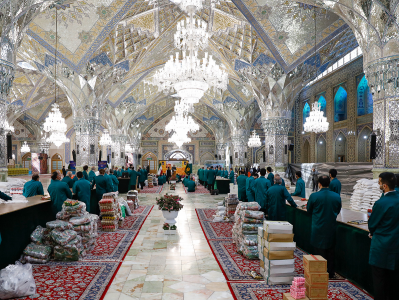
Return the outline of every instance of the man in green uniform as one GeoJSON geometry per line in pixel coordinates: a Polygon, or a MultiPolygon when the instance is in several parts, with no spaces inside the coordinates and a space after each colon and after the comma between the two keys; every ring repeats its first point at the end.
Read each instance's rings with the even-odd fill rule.
{"type": "Polygon", "coordinates": [[[195,188],[196,188],[195,182],[191,179],[188,179],[186,185],[188,193],[189,192],[195,192],[195,188]]]}
{"type": "Polygon", "coordinates": [[[265,179],[266,171],[266,170],[267,169],[263,168],[259,171],[261,176],[257,179],[255,180],[254,185],[255,197],[255,201],[261,206],[261,210],[265,213],[266,205],[267,191],[271,186],[271,185],[270,181],[266,178],[265,179]]]}
{"type": "Polygon", "coordinates": [[[129,186],[128,190],[134,190],[136,189],[137,179],[137,177],[140,175],[133,169],[135,168],[131,165],[129,170],[128,171],[130,179],[129,182],[129,186]]]}
{"type": "Polygon", "coordinates": [[[398,298],[395,279],[395,272],[399,267],[399,193],[395,191],[395,187],[396,179],[394,173],[384,172],[379,175],[379,184],[384,196],[375,202],[371,215],[368,222],[368,227],[370,232],[371,244],[369,255],[369,263],[372,268],[372,273],[374,289],[374,299],[379,300],[389,300],[398,298]]]}
{"type": "Polygon", "coordinates": [[[198,172],[199,183],[202,185],[204,184],[203,181],[204,167],[203,167],[199,169],[198,172]]]}
{"type": "Polygon", "coordinates": [[[89,173],[89,179],[87,179],[91,182],[93,181],[96,176],[95,172],[95,168],[94,165],[91,169],[91,171],[89,173]]]}
{"type": "Polygon", "coordinates": [[[329,171],[329,175],[331,180],[329,188],[331,192],[332,191],[340,195],[341,191],[341,185],[340,181],[336,178],[337,174],[337,170],[335,169],[330,169],[329,171]]]}
{"type": "Polygon", "coordinates": [[[267,178],[270,182],[272,187],[274,184],[274,174],[272,173],[272,169],[271,167],[267,167],[267,178]]]}
{"type": "Polygon", "coordinates": [[[118,190],[119,180],[117,178],[114,174],[113,170],[111,168],[109,177],[111,178],[113,186],[113,192],[117,192],[118,190]]]}
{"type": "Polygon", "coordinates": [[[203,180],[204,184],[203,184],[206,189],[208,186],[207,182],[207,178],[208,172],[210,168],[209,167],[205,169],[204,170],[203,180]]]}
{"type": "Polygon", "coordinates": [[[234,185],[234,173],[233,168],[230,168],[230,174],[229,175],[230,183],[233,183],[234,185]]]}
{"type": "Polygon", "coordinates": [[[216,177],[216,172],[213,168],[213,166],[211,166],[207,173],[207,180],[208,190],[211,191],[214,189],[214,185],[216,177]]]}
{"type": "Polygon", "coordinates": [[[220,166],[219,166],[217,170],[217,174],[216,175],[218,176],[222,176],[223,172],[222,174],[222,170],[220,166]]]}
{"type": "Polygon", "coordinates": [[[224,168],[223,173],[223,177],[227,179],[228,177],[228,172],[226,168],[224,168]]]}
{"type": "Polygon", "coordinates": [[[246,186],[245,184],[246,192],[246,197],[248,202],[254,202],[255,200],[254,182],[257,177],[257,173],[253,172],[252,175],[252,176],[246,178],[246,186]]]}
{"type": "Polygon", "coordinates": [[[44,195],[43,185],[42,184],[39,180],[39,174],[33,174],[32,176],[32,180],[28,182],[25,183],[23,189],[23,196],[26,197],[30,197],[38,195],[44,195]]]}
{"type": "Polygon", "coordinates": [[[108,180],[111,187],[111,191],[113,191],[114,187],[113,186],[113,182],[111,177],[110,176],[110,170],[107,168],[106,167],[104,177],[108,180]]]}
{"type": "Polygon", "coordinates": [[[248,177],[245,175],[245,171],[244,170],[240,170],[240,174],[237,178],[238,192],[238,197],[240,201],[246,202],[248,201],[246,195],[246,182],[248,177]]]}
{"type": "Polygon", "coordinates": [[[112,192],[112,188],[110,184],[110,180],[104,176],[106,170],[102,169],[99,172],[100,174],[94,178],[93,182],[92,183],[92,188],[93,188],[95,184],[96,188],[96,199],[97,197],[96,208],[95,210],[97,215],[98,214],[100,213],[98,203],[102,198],[103,194],[106,193],[112,192]]]}
{"type": "Polygon", "coordinates": [[[160,175],[158,178],[158,185],[163,185],[166,181],[166,179],[164,175],[160,175]]]}
{"type": "Polygon", "coordinates": [[[70,188],[72,188],[74,183],[74,182],[71,177],[72,177],[72,172],[70,171],[69,170],[66,174],[66,175],[61,181],[66,183],[69,187],[70,188]]]}
{"type": "Polygon", "coordinates": [[[53,172],[51,179],[52,179],[51,183],[48,187],[48,190],[52,204],[53,217],[55,218],[56,214],[60,211],[62,210],[62,205],[64,201],[68,199],[72,199],[72,193],[67,183],[60,181],[61,177],[60,173],[57,172],[53,172]]]}
{"type": "Polygon", "coordinates": [[[138,174],[139,172],[139,180],[140,188],[143,189],[145,184],[145,171],[144,169],[139,167],[138,174]]]}
{"type": "Polygon", "coordinates": [[[83,167],[83,178],[89,181],[89,176],[87,172],[88,170],[88,166],[86,165],[84,166],[83,167]]]}
{"type": "Polygon", "coordinates": [[[74,184],[73,189],[73,193],[78,196],[77,197],[77,201],[78,200],[85,203],[86,205],[86,211],[90,212],[90,207],[91,189],[91,185],[89,181],[84,178],[84,176],[83,172],[78,171],[76,175],[78,179],[78,181],[74,184]]]}
{"type": "Polygon", "coordinates": [[[296,174],[297,181],[296,184],[295,192],[290,195],[294,196],[298,196],[302,198],[305,198],[306,196],[305,183],[302,178],[301,175],[302,177],[301,171],[297,171],[296,174]]]}
{"type": "Polygon", "coordinates": [[[335,267],[334,263],[335,255],[334,251],[335,247],[336,227],[336,219],[341,210],[341,199],[339,195],[329,190],[330,178],[325,175],[319,177],[318,183],[320,191],[310,195],[307,206],[307,210],[312,216],[312,221],[310,238],[310,242],[313,247],[315,247],[316,254],[323,256],[327,261],[327,269],[330,279],[334,278],[335,274],[335,267]]]}
{"type": "Polygon", "coordinates": [[[78,179],[76,175],[75,173],[75,175],[72,179],[72,188],[75,183],[76,181],[77,183],[78,179]]]}
{"type": "Polygon", "coordinates": [[[286,221],[286,199],[292,207],[296,208],[297,205],[292,198],[285,187],[281,185],[282,181],[281,177],[277,174],[274,176],[275,184],[267,190],[266,208],[265,209],[268,216],[266,220],[277,221],[286,221]]]}

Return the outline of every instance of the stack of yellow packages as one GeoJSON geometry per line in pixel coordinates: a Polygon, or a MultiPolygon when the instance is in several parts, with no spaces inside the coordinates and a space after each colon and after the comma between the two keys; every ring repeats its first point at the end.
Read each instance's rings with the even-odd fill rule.
{"type": "Polygon", "coordinates": [[[328,289],[328,283],[329,275],[327,272],[327,262],[322,256],[316,255],[303,255],[303,263],[305,279],[306,296],[313,300],[323,300],[327,299],[328,289]]]}
{"type": "Polygon", "coordinates": [[[288,222],[282,221],[269,221],[265,220],[262,228],[258,228],[258,248],[260,263],[260,271],[268,285],[283,284],[289,284],[293,281],[295,268],[294,263],[294,251],[296,247],[296,243],[292,241],[294,236],[293,231],[293,225],[288,222]]]}

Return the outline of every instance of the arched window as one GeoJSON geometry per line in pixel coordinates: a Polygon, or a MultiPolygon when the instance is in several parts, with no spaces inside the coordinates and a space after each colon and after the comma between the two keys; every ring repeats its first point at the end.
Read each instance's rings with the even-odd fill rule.
{"type": "Polygon", "coordinates": [[[320,105],[321,111],[325,112],[324,113],[324,117],[326,117],[326,104],[327,106],[326,99],[323,97],[325,96],[320,96],[318,102],[320,105]]]}
{"type": "Polygon", "coordinates": [[[361,75],[356,79],[360,80],[358,84],[357,91],[357,112],[358,116],[361,116],[367,114],[373,113],[373,102],[372,95],[369,88],[367,80],[365,76],[366,75],[361,75]]]}
{"type": "Polygon", "coordinates": [[[341,86],[340,85],[335,94],[334,101],[334,121],[337,122],[342,121],[347,119],[347,93],[345,89],[341,86]]]}
{"type": "Polygon", "coordinates": [[[325,138],[323,136],[319,136],[321,137],[317,140],[316,149],[316,160],[318,163],[322,162],[326,162],[326,152],[327,146],[325,138]]]}
{"type": "Polygon", "coordinates": [[[305,124],[306,118],[310,116],[310,107],[308,103],[306,102],[303,109],[303,124],[305,124]]]}

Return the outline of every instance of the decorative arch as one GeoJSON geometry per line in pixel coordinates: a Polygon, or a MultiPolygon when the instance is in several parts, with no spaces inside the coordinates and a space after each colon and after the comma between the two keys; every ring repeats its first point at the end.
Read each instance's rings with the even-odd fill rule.
{"type": "Polygon", "coordinates": [[[347,119],[347,93],[344,87],[340,86],[335,89],[336,90],[334,100],[334,121],[337,122],[342,121],[347,119]]]}
{"type": "Polygon", "coordinates": [[[365,126],[358,135],[357,147],[358,149],[357,154],[358,152],[358,162],[370,162],[370,138],[372,131],[371,127],[365,126]]]}
{"type": "Polygon", "coordinates": [[[207,160],[213,160],[215,159],[213,154],[212,154],[209,152],[205,152],[200,158],[200,164],[203,165],[204,165],[207,160]]]}
{"type": "Polygon", "coordinates": [[[164,155],[164,159],[167,160],[174,160],[172,159],[181,160],[187,160],[190,162],[188,163],[193,163],[193,158],[192,154],[185,150],[181,149],[175,149],[168,152],[164,155]],[[177,158],[174,158],[175,157],[177,158]]]}
{"type": "Polygon", "coordinates": [[[326,155],[327,151],[327,145],[325,137],[323,135],[319,135],[321,136],[317,139],[316,150],[316,162],[318,163],[322,163],[327,161],[326,155]]]}
{"type": "Polygon", "coordinates": [[[150,173],[157,173],[158,167],[158,163],[157,156],[151,152],[148,152],[143,155],[141,165],[144,169],[145,168],[148,166],[149,166],[150,173]]]}
{"type": "Polygon", "coordinates": [[[306,102],[303,109],[303,124],[305,124],[306,118],[310,116],[310,107],[308,103],[309,102],[306,102]]]}
{"type": "Polygon", "coordinates": [[[32,167],[31,160],[31,153],[29,152],[25,154],[22,157],[22,164],[23,168],[28,168],[30,171],[32,167]]]}
{"type": "Polygon", "coordinates": [[[327,105],[325,97],[322,94],[319,98],[318,102],[320,105],[321,111],[325,112],[324,113],[324,117],[328,116],[326,115],[326,111],[327,105]]]}
{"type": "Polygon", "coordinates": [[[265,147],[263,144],[263,146],[257,149],[255,153],[255,161],[256,163],[260,163],[264,162],[263,157],[263,152],[265,151],[265,147]]]}
{"type": "Polygon", "coordinates": [[[306,139],[303,145],[302,154],[302,163],[310,163],[310,144],[308,139],[306,139]]]}
{"type": "Polygon", "coordinates": [[[371,92],[368,85],[368,82],[365,75],[363,74],[356,78],[357,83],[357,115],[360,116],[368,114],[373,113],[373,100],[371,92]]]}
{"type": "Polygon", "coordinates": [[[347,160],[347,140],[345,135],[342,131],[336,136],[335,143],[335,162],[346,162],[347,160]]]}
{"type": "Polygon", "coordinates": [[[63,160],[61,155],[57,153],[51,157],[51,172],[59,171],[61,172],[63,164],[63,160]]]}

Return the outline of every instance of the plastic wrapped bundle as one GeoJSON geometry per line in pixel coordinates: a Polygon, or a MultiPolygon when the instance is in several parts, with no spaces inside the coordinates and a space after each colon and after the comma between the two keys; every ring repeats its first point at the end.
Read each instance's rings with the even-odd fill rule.
{"type": "Polygon", "coordinates": [[[76,226],[80,225],[84,225],[90,223],[89,213],[88,215],[88,213],[81,217],[72,217],[69,221],[72,225],[76,226]]]}
{"type": "Polygon", "coordinates": [[[34,257],[28,256],[29,255],[24,255],[21,260],[21,262],[25,263],[40,264],[45,264],[49,262],[49,259],[42,259],[34,257]]]}
{"type": "Polygon", "coordinates": [[[54,220],[56,221],[51,221],[46,223],[46,227],[51,230],[56,229],[59,231],[71,229],[73,228],[73,225],[67,222],[59,220],[54,220]]]}
{"type": "Polygon", "coordinates": [[[259,259],[258,248],[257,246],[248,246],[244,244],[243,244],[241,248],[241,251],[242,253],[247,259],[252,260],[257,260],[259,259]]]}
{"type": "Polygon", "coordinates": [[[240,203],[239,208],[240,206],[240,210],[248,210],[259,211],[261,207],[257,202],[242,202],[244,203],[240,203]]]}
{"type": "Polygon", "coordinates": [[[259,219],[251,218],[244,217],[243,220],[244,223],[255,224],[263,224],[263,220],[259,219]]]}
{"type": "Polygon", "coordinates": [[[40,245],[36,245],[38,244],[31,243],[25,248],[23,253],[26,255],[37,258],[42,259],[49,260],[52,249],[50,246],[40,245]]]}
{"type": "Polygon", "coordinates": [[[38,244],[42,244],[43,240],[44,233],[46,232],[46,229],[40,226],[40,225],[36,227],[36,228],[32,233],[30,237],[32,242],[38,244]]]}
{"type": "Polygon", "coordinates": [[[9,265],[4,269],[0,270],[0,299],[6,299],[22,297],[33,295],[36,293],[36,286],[34,278],[32,272],[32,265],[28,263],[24,265],[18,262],[14,265],[9,265]]]}
{"type": "Polygon", "coordinates": [[[263,224],[256,224],[242,223],[242,228],[243,232],[247,231],[248,232],[257,232],[255,233],[257,236],[258,232],[258,227],[263,227],[263,224]]]}
{"type": "Polygon", "coordinates": [[[245,235],[242,241],[242,243],[248,246],[257,246],[258,242],[258,239],[256,235],[245,235]]]}
{"type": "Polygon", "coordinates": [[[243,211],[244,217],[249,218],[257,219],[262,220],[262,223],[264,218],[264,213],[261,211],[257,211],[245,210],[243,211]]]}
{"type": "Polygon", "coordinates": [[[63,231],[53,230],[50,235],[54,242],[59,245],[63,245],[62,246],[67,244],[71,241],[75,239],[77,236],[77,235],[76,231],[72,230],[67,230],[63,231]]]}

